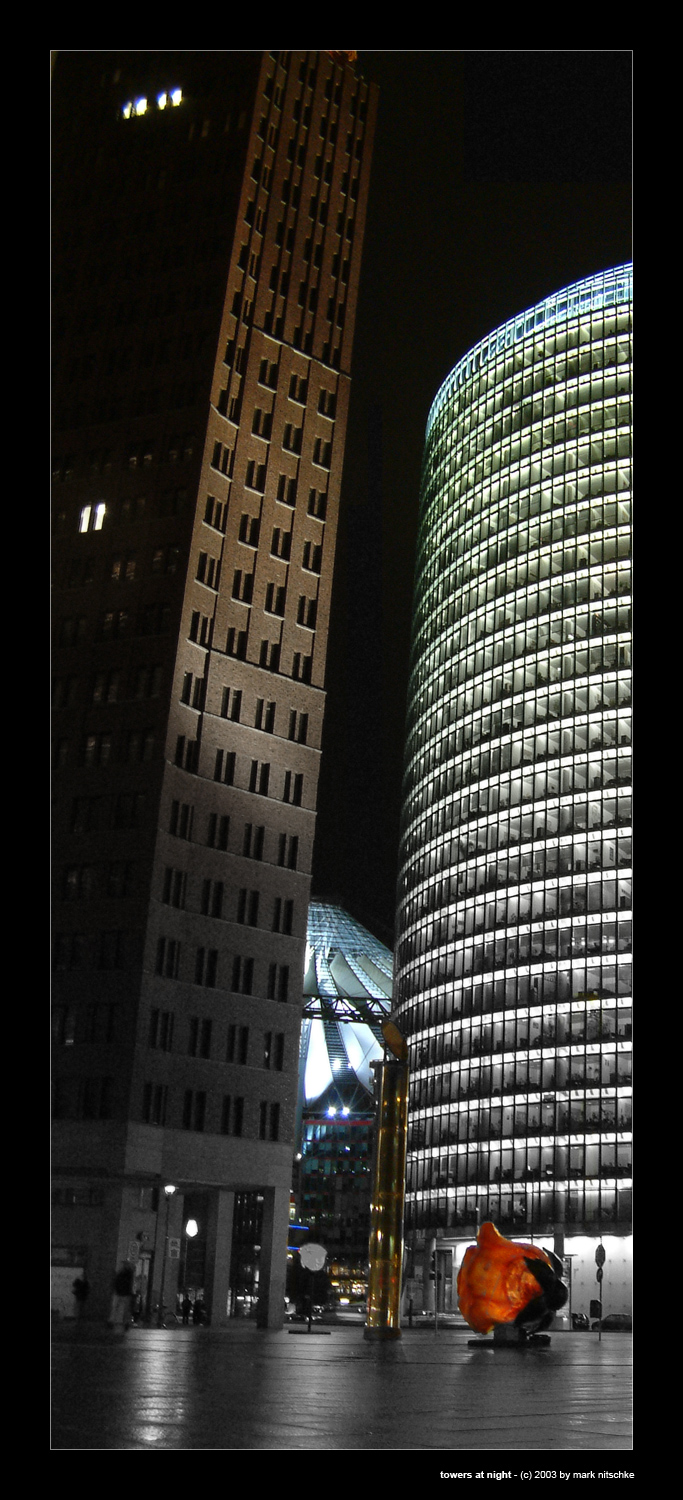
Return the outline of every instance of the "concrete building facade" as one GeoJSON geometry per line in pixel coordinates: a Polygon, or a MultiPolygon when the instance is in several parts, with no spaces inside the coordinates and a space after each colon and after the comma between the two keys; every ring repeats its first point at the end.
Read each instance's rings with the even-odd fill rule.
{"type": "Polygon", "coordinates": [[[493,332],[459,362],[439,391],[429,415],[424,456],[414,610],[397,938],[395,1019],[410,1041],[411,1097],[406,1224],[414,1271],[428,1279],[433,1250],[440,1249],[440,1297],[449,1305],[461,1256],[485,1218],[510,1237],[539,1237],[563,1256],[575,1290],[573,1310],[587,1313],[597,1294],[594,1251],[600,1240],[608,1250],[603,1284],[606,1312],[628,1310],[631,1206],[631,266],[622,266],[562,290],[493,332]]]}
{"type": "Polygon", "coordinates": [[[83,1268],[92,1286],[91,1307],[102,1311],[117,1264],[132,1263],[143,1308],[152,1313],[162,1289],[170,1306],[187,1267],[186,1199],[200,1220],[203,1261],[194,1248],[194,1278],[215,1323],[235,1309],[237,1264],[247,1264],[263,1325],[281,1321],[294,1141],[301,995],[324,700],[325,657],[355,316],[376,100],[348,53],[81,53],[58,53],[54,70],[54,360],[53,393],[54,726],[53,1257],[61,1286],[83,1268]]]}

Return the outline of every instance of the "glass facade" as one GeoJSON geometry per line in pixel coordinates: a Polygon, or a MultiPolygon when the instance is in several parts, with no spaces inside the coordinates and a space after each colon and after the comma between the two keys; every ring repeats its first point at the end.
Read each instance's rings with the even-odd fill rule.
{"type": "Polygon", "coordinates": [[[460,361],[437,394],[428,420],[422,480],[409,694],[397,937],[395,1018],[410,1044],[411,1094],[405,1228],[413,1245],[434,1235],[467,1237],[486,1218],[509,1236],[625,1234],[631,1218],[631,266],[622,266],[565,289],[495,331],[460,361]]]}

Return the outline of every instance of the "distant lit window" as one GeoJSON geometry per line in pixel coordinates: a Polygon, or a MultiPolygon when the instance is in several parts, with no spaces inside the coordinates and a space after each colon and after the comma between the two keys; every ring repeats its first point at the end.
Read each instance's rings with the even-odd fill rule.
{"type": "MultiPolygon", "coordinates": [[[[182,91],[179,87],[169,91],[160,92],[156,97],[156,107],[161,110],[179,105],[182,100],[182,91]]],[[[132,101],[127,101],[122,107],[122,117],[128,119],[134,116],[144,115],[149,107],[149,101],[144,96],[132,101]]]]}
{"type": "Polygon", "coordinates": [[[122,116],[126,119],[136,115],[144,115],[148,107],[148,100],[144,97],[140,97],[134,101],[128,101],[122,107],[122,116]]]}
{"type": "Polygon", "coordinates": [[[86,505],[81,510],[79,520],[79,532],[84,533],[90,531],[99,531],[102,527],[106,509],[106,505],[103,501],[94,506],[86,505]]]}

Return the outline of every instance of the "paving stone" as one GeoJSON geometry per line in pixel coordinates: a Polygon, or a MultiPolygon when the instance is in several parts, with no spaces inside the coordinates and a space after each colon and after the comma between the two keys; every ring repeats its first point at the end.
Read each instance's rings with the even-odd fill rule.
{"type": "Polygon", "coordinates": [[[360,1327],[332,1328],[329,1338],[290,1337],[288,1331],[262,1331],[247,1323],[225,1329],[132,1329],[122,1337],[90,1325],[59,1327],[53,1341],[53,1450],[372,1450],[507,1453],[631,1453],[631,1336],[623,1334],[558,1333],[547,1350],[470,1348],[467,1330],[405,1331],[401,1340],[384,1345],[366,1342],[360,1327]]]}

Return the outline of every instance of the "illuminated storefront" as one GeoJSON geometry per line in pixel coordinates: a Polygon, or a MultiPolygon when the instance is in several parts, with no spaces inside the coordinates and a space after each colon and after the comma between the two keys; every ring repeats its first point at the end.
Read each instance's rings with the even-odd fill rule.
{"type": "Polygon", "coordinates": [[[583,1262],[599,1236],[613,1236],[626,1258],[631,1215],[631,460],[631,266],[622,266],[565,289],[499,328],[466,355],[448,377],[432,405],[426,435],[417,557],[400,870],[395,1017],[410,1042],[411,1099],[405,1229],[414,1250],[436,1241],[463,1245],[488,1218],[506,1235],[552,1237],[561,1254],[577,1257],[573,1281],[583,1286],[583,1262]]]}

